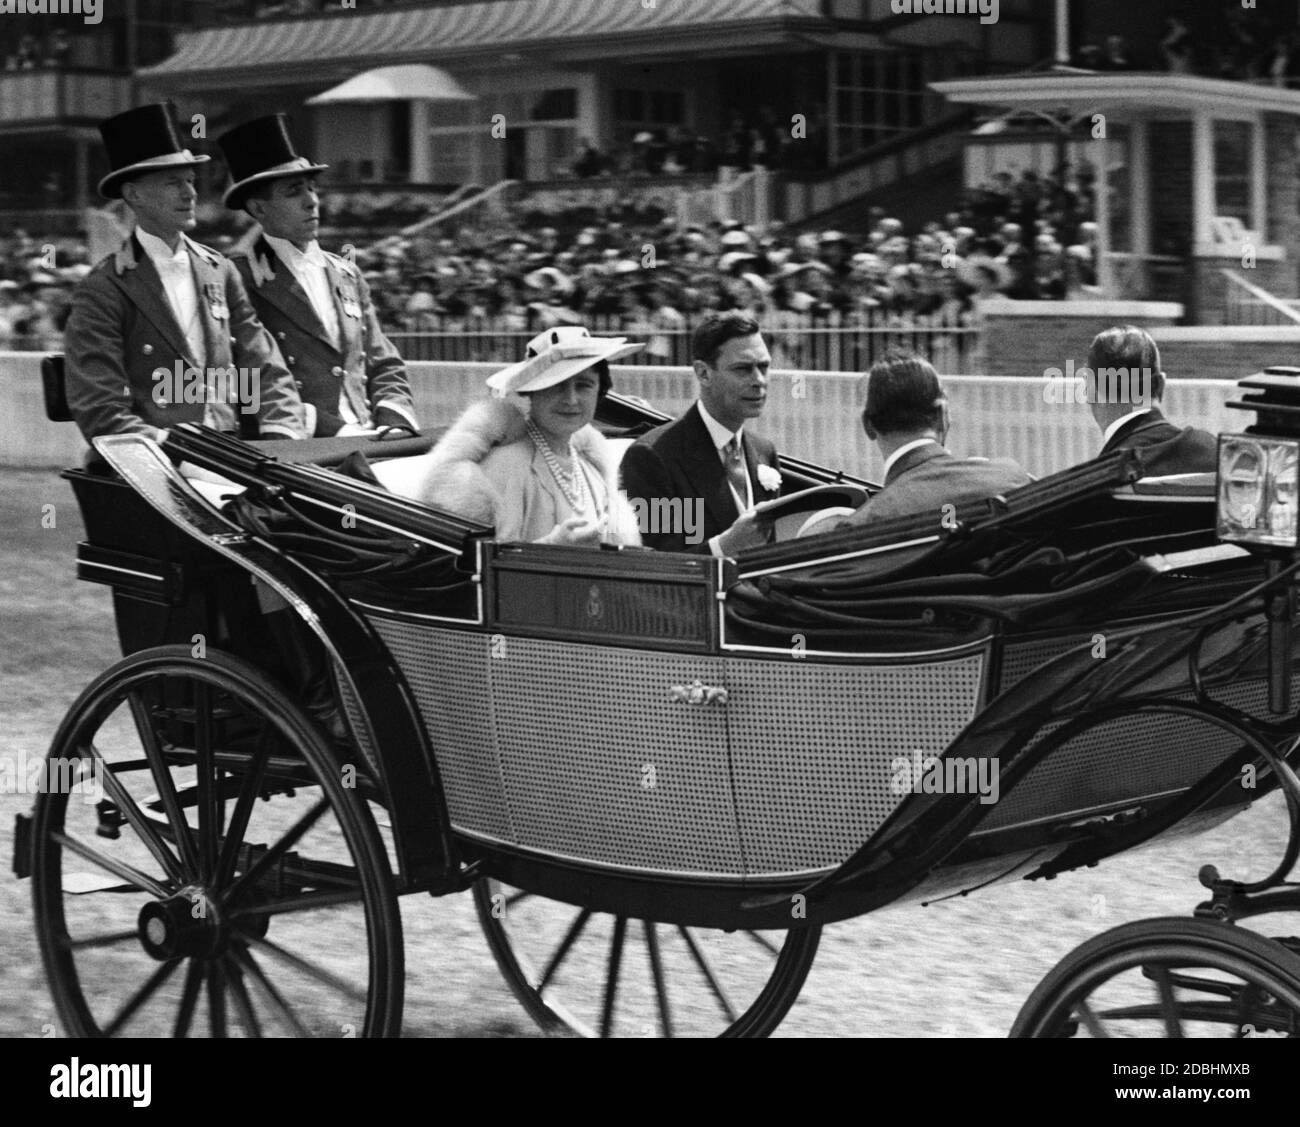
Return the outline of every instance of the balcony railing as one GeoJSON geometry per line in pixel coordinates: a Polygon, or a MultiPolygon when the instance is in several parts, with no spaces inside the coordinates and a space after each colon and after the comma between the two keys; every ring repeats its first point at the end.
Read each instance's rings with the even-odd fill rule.
{"type": "Polygon", "coordinates": [[[97,121],[130,108],[130,77],[124,73],[72,68],[0,72],[0,125],[29,124],[46,124],[79,119],[97,121]]]}

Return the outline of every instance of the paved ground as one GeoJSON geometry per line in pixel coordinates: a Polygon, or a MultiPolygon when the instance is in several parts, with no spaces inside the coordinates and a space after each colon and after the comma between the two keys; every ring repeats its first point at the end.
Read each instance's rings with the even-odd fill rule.
{"type": "MultiPolygon", "coordinates": [[[[829,929],[806,988],[780,1031],[785,1035],[948,1036],[1003,1036],[1034,985],[1057,961],[1090,936],[1132,919],[1188,913],[1201,897],[1195,878],[1200,864],[1212,862],[1234,877],[1260,876],[1279,855],[1285,836],[1283,809],[1275,798],[1209,834],[1148,849],[1051,883],[1003,885],[936,906],[896,908],[829,929]]],[[[5,472],[0,486],[0,755],[43,754],[61,717],[84,684],[119,656],[106,588],[74,581],[73,555],[81,524],[68,486],[52,474],[5,472]]],[[[531,1025],[504,985],[482,937],[468,895],[442,899],[410,898],[403,903],[408,969],[406,1020],[408,1031],[421,1034],[526,1034],[531,1025]]],[[[9,873],[14,815],[30,804],[27,795],[0,795],[0,1036],[39,1036],[55,1022],[33,936],[29,887],[9,873]]]]}

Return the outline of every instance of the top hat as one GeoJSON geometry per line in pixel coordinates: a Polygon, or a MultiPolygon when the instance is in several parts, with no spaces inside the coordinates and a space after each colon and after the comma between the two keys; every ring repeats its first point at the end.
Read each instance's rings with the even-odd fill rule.
{"type": "Polygon", "coordinates": [[[230,209],[241,209],[250,188],[266,181],[322,171],[330,166],[314,163],[295,152],[284,114],[275,114],[251,120],[233,128],[217,139],[228,164],[233,183],[224,194],[223,203],[230,209]]]}
{"type": "Polygon", "coordinates": [[[211,158],[205,155],[196,156],[183,147],[170,112],[170,104],[156,103],[138,107],[113,116],[100,123],[99,129],[105,145],[112,171],[99,182],[98,189],[101,196],[108,199],[121,198],[121,185],[132,177],[170,167],[191,165],[206,162],[211,158]]]}

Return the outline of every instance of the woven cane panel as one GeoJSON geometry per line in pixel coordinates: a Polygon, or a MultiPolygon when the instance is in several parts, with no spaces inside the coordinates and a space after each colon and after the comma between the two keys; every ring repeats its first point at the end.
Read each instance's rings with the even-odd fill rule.
{"type": "Polygon", "coordinates": [[[847,666],[798,661],[728,661],[729,717],[739,818],[749,871],[755,876],[823,869],[842,862],[866,841],[906,796],[890,788],[895,757],[941,754],[976,713],[985,658],[977,655],[953,661],[913,665],[847,666]]]}
{"type": "Polygon", "coordinates": [[[358,701],[350,686],[350,682],[343,674],[340,667],[336,665],[335,682],[344,712],[362,754],[375,778],[382,778],[374,745],[373,735],[358,701]]]}
{"type": "Polygon", "coordinates": [[[663,872],[741,875],[743,871],[727,756],[727,706],[670,703],[670,689],[700,680],[706,685],[722,687],[723,660],[512,638],[506,638],[506,657],[492,663],[497,739],[514,840],[518,845],[599,863],[663,872]]]}
{"type": "MultiPolygon", "coordinates": [[[[1002,800],[981,829],[1003,828],[1042,818],[1081,814],[1101,807],[1187,789],[1238,749],[1240,740],[1206,723],[1190,718],[1156,715],[1121,718],[1082,734],[1053,752],[1008,796],[1002,800]]],[[[1256,716],[1267,717],[1267,683],[1255,679],[1217,688],[1209,693],[1214,700],[1256,716]]],[[[1036,644],[1033,665],[1021,658],[1018,670],[1007,662],[1004,686],[1042,662],[1065,651],[1072,644],[1068,641],[1036,644]]],[[[1051,724],[1034,742],[1060,726],[1051,724]]],[[[1300,691],[1299,675],[1293,683],[1293,695],[1300,691]]],[[[1191,693],[1177,695],[1178,700],[1192,700],[1191,693]]]]}
{"type": "Polygon", "coordinates": [[[434,751],[454,827],[508,840],[509,830],[501,780],[493,748],[489,666],[493,644],[490,636],[372,617],[369,621],[384,640],[415,695],[434,751]]]}

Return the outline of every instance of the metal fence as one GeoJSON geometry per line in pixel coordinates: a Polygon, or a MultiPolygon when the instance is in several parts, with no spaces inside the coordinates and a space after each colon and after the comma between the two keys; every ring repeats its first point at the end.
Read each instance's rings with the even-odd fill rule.
{"type": "MultiPolygon", "coordinates": [[[[940,316],[873,317],[833,315],[825,318],[787,313],[758,317],[776,369],[831,372],[864,372],[890,349],[908,348],[928,357],[942,374],[978,374],[981,333],[976,326],[946,323],[940,316]]],[[[469,320],[444,318],[433,322],[434,327],[421,332],[390,332],[389,337],[407,361],[511,363],[522,358],[527,341],[553,323],[547,319],[534,317],[531,324],[522,324],[522,318],[469,320]]],[[[630,365],[690,366],[690,343],[695,321],[652,317],[646,319],[591,316],[581,322],[597,335],[619,335],[646,342],[646,348],[627,359],[630,365]]]]}

